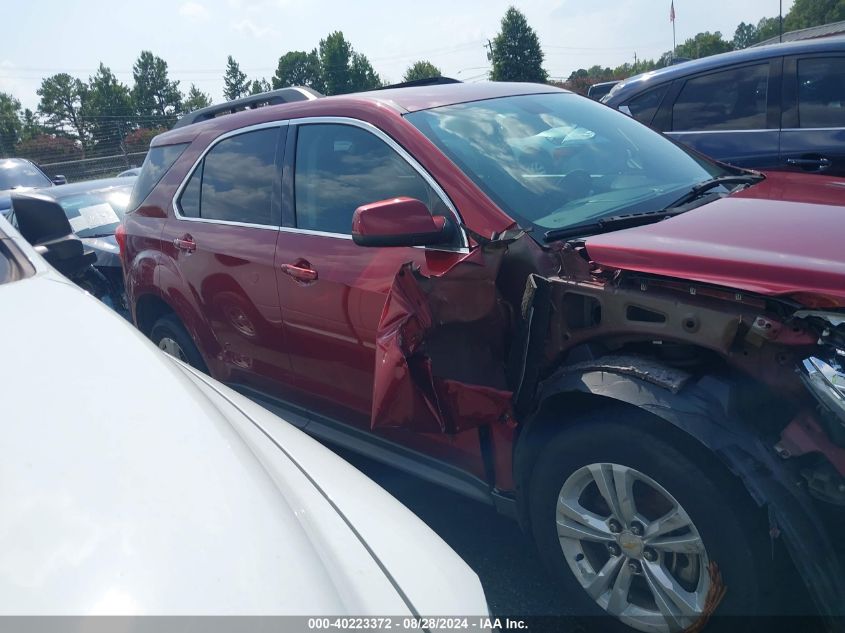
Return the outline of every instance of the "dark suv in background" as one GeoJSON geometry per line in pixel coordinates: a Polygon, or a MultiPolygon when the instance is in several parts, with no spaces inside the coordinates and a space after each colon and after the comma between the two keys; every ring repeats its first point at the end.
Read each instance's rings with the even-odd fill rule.
{"type": "Polygon", "coordinates": [[[228,103],[187,115],[176,128],[154,139],[117,236],[134,324],[161,349],[231,385],[315,436],[349,447],[518,517],[561,586],[561,600],[577,613],[607,614],[641,631],[678,631],[701,626],[710,614],[761,614],[785,608],[777,592],[803,580],[823,614],[845,614],[845,577],[826,518],[845,506],[845,213],[843,180],[799,174],[749,172],[709,161],[610,108],[550,85],[451,83],[324,98],[289,88],[275,95],[298,101],[228,114],[228,103]]]}
{"type": "Polygon", "coordinates": [[[821,39],[757,47],[703,58],[636,76],[618,83],[601,101],[630,115],[638,120],[709,156],[738,166],[760,169],[781,169],[845,176],[845,35],[821,39]]]}

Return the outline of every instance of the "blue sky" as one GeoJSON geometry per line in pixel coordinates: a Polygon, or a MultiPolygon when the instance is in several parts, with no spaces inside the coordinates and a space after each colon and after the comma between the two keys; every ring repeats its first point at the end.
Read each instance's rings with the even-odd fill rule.
{"type": "MultiPolygon", "coordinates": [[[[232,54],[250,78],[271,77],[279,56],[289,50],[310,50],[329,32],[341,29],[357,50],[367,55],[382,78],[399,82],[406,67],[416,59],[428,58],[450,76],[470,80],[482,79],[488,68],[484,45],[497,32],[502,15],[510,3],[520,8],[537,31],[546,54],[545,66],[552,77],[566,77],[574,69],[595,64],[614,66],[634,58],[656,57],[672,47],[669,0],[425,0],[416,2],[364,0],[141,0],[123,4],[110,0],[30,0],[23,2],[6,1],[3,10],[3,44],[0,50],[0,91],[11,92],[28,108],[38,106],[36,91],[42,77],[62,71],[87,80],[101,60],[129,85],[132,65],[142,49],[148,49],[168,62],[172,78],[179,80],[184,93],[192,82],[218,102],[222,101],[222,77],[227,55],[232,54]]],[[[679,43],[699,31],[719,30],[729,38],[740,21],[755,22],[761,17],[778,15],[778,0],[675,0],[677,38],[679,43]]],[[[785,13],[793,0],[784,0],[785,13]]]]}

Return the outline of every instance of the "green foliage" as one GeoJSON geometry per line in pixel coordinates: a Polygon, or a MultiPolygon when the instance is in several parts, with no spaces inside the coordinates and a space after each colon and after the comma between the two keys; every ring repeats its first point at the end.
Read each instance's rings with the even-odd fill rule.
{"type": "Polygon", "coordinates": [[[352,56],[352,47],[345,39],[341,31],[335,31],[319,42],[319,56],[325,93],[329,95],[344,94],[352,91],[349,66],[352,56]]]}
{"type": "Polygon", "coordinates": [[[758,41],[758,30],[755,25],[742,22],[736,27],[732,42],[734,49],[740,50],[752,45],[758,41]]]}
{"type": "Polygon", "coordinates": [[[124,145],[127,152],[134,152],[147,151],[151,141],[154,137],[166,131],[168,128],[160,127],[141,127],[129,133],[124,140],[124,145]]]}
{"type": "Polygon", "coordinates": [[[406,82],[442,76],[442,71],[430,62],[426,60],[420,60],[411,65],[405,72],[402,80],[406,82]]]}
{"type": "Polygon", "coordinates": [[[370,90],[380,87],[384,84],[373,68],[367,57],[362,54],[357,52],[353,52],[349,70],[350,84],[350,91],[354,92],[370,90]]]}
{"type": "Polygon", "coordinates": [[[179,87],[179,81],[170,81],[168,76],[167,63],[162,59],[154,55],[149,51],[142,51],[133,68],[134,85],[132,91],[132,97],[135,108],[137,114],[143,117],[168,117],[175,120],[175,115],[182,111],[182,97],[179,87]]]}
{"type": "Polygon", "coordinates": [[[685,57],[695,59],[733,50],[733,46],[732,42],[723,40],[721,32],[717,31],[713,33],[708,31],[698,33],[692,38],[688,39],[682,44],[678,46],[675,52],[677,57],[685,57]]]}
{"type": "Polygon", "coordinates": [[[84,158],[84,153],[80,145],[70,138],[54,134],[43,133],[21,141],[16,148],[16,153],[37,163],[42,163],[77,159],[84,158]]]}
{"type": "Polygon", "coordinates": [[[501,31],[492,42],[492,67],[491,80],[499,81],[546,82],[547,74],[542,66],[544,58],[538,37],[535,32],[528,24],[524,14],[514,7],[510,7],[501,21],[501,31]]]}
{"type": "Polygon", "coordinates": [[[263,79],[256,79],[249,83],[249,88],[248,95],[254,95],[269,91],[271,88],[270,84],[266,80],[262,78],[263,79]]]}
{"type": "Polygon", "coordinates": [[[40,124],[32,110],[26,108],[23,113],[21,124],[21,140],[26,141],[45,133],[44,127],[40,124]]]}
{"type": "Polygon", "coordinates": [[[845,0],[795,0],[792,7],[784,19],[784,31],[796,30],[845,20],[845,0]]]}
{"type": "Polygon", "coordinates": [[[182,106],[185,112],[189,112],[206,107],[210,106],[212,103],[210,96],[200,90],[193,84],[192,84],[182,106]]]}
{"type": "Polygon", "coordinates": [[[132,128],[134,111],[129,88],[118,81],[109,68],[100,63],[97,73],[90,79],[88,89],[89,96],[87,106],[94,145],[98,153],[105,154],[117,153],[120,149],[120,142],[126,132],[132,128]]]}
{"type": "Polygon", "coordinates": [[[241,71],[238,63],[237,63],[230,54],[227,59],[227,65],[224,77],[224,87],[223,94],[227,101],[233,100],[249,94],[249,84],[246,74],[241,71]]]}
{"type": "Polygon", "coordinates": [[[381,79],[375,71],[367,58],[363,54],[355,52],[352,46],[345,38],[342,32],[337,31],[330,34],[319,43],[319,62],[321,70],[323,92],[328,95],[342,94],[372,89],[382,85],[381,79]]]}
{"type": "Polygon", "coordinates": [[[316,48],[309,53],[302,51],[290,51],[280,57],[275,73],[272,79],[272,85],[274,89],[293,86],[305,86],[321,92],[325,92],[323,81],[320,59],[316,48]]]}
{"type": "Polygon", "coordinates": [[[72,77],[66,73],[60,73],[42,80],[41,87],[37,90],[40,100],[38,111],[52,131],[60,135],[64,134],[78,142],[82,149],[83,155],[90,141],[90,131],[91,123],[87,116],[90,112],[89,101],[90,93],[87,85],[79,79],[72,77]]]}
{"type": "Polygon", "coordinates": [[[0,156],[8,156],[13,154],[14,145],[20,140],[22,127],[19,115],[21,107],[20,102],[10,94],[0,92],[0,156]]]}

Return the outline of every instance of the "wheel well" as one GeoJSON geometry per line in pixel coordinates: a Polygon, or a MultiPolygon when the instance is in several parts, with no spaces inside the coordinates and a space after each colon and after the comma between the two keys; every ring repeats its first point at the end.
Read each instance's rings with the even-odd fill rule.
{"type": "Polygon", "coordinates": [[[579,392],[562,392],[548,397],[520,430],[514,449],[514,479],[517,490],[519,521],[527,521],[526,490],[539,455],[553,436],[577,423],[584,413],[604,409],[616,415],[626,412],[633,414],[632,419],[648,416],[650,425],[659,430],[660,435],[679,450],[686,453],[701,463],[709,464],[711,473],[722,485],[745,491],[739,477],[734,473],[708,448],[694,437],[661,417],[634,404],[604,396],[579,392]]]}
{"type": "Polygon", "coordinates": [[[147,336],[150,336],[153,326],[158,319],[168,314],[176,314],[172,307],[159,297],[150,293],[139,298],[136,304],[136,321],[138,329],[147,336]]]}

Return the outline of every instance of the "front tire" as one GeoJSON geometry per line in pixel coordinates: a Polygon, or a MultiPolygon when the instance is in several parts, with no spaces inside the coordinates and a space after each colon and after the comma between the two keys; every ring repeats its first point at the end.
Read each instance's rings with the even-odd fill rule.
{"type": "Polygon", "coordinates": [[[615,622],[602,617],[602,628],[670,633],[684,630],[708,614],[721,586],[727,587],[715,614],[750,615],[764,613],[769,591],[762,549],[769,542],[766,524],[751,501],[699,446],[685,446],[682,453],[671,439],[678,432],[643,412],[612,408],[594,412],[557,434],[542,451],[531,476],[528,493],[531,528],[542,558],[562,583],[565,597],[581,615],[611,615],[615,622]],[[717,565],[722,582],[712,580],[710,564],[717,565]]]}
{"type": "Polygon", "coordinates": [[[201,355],[189,334],[176,316],[172,314],[168,314],[159,318],[154,324],[150,333],[150,338],[157,347],[166,353],[178,359],[207,374],[208,369],[201,355]]]}

